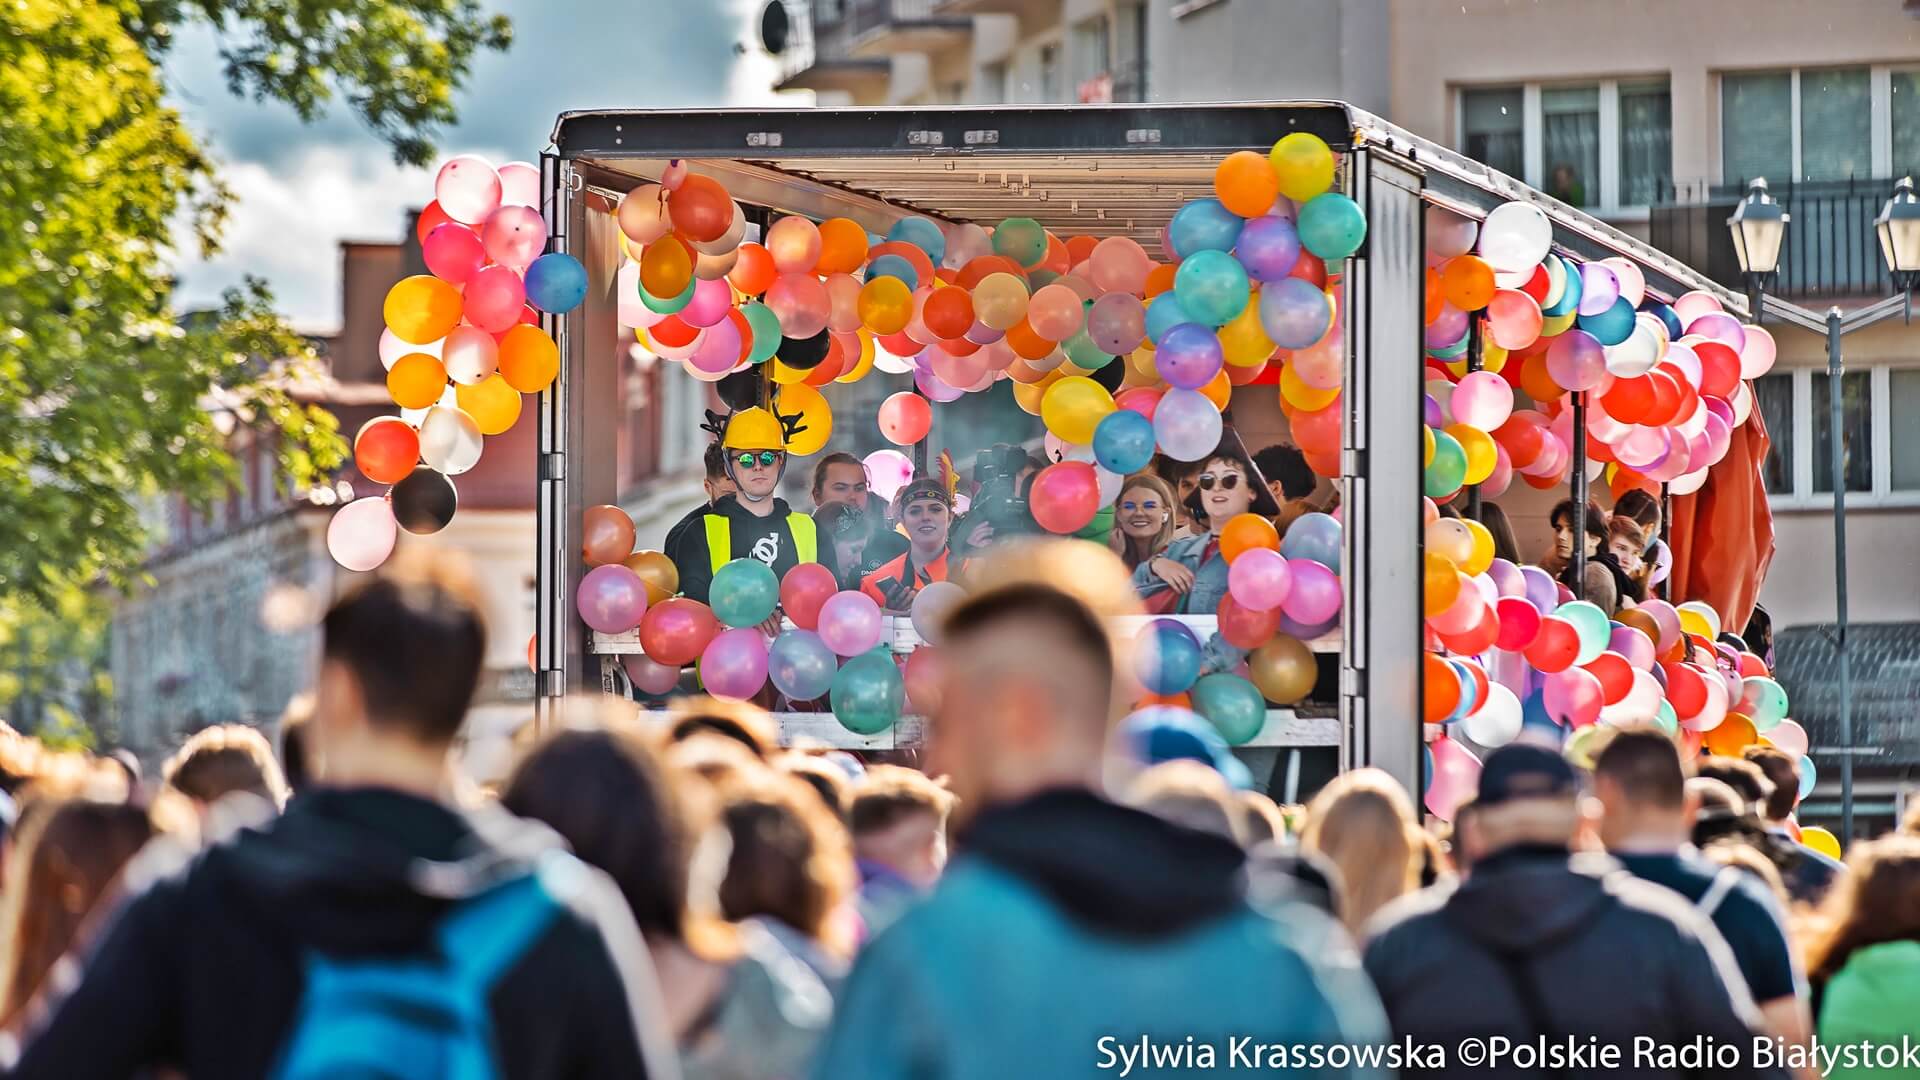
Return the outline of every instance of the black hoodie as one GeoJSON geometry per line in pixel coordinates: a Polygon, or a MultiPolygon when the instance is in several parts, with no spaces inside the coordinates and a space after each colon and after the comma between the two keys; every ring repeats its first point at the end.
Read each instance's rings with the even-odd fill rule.
{"type": "MultiPolygon", "coordinates": [[[[420,953],[454,902],[524,871],[531,858],[560,844],[550,831],[492,808],[467,813],[387,789],[319,789],[292,802],[285,815],[257,827],[237,828],[195,855],[165,844],[149,847],[127,868],[127,897],[73,979],[50,978],[51,1014],[36,1006],[24,1053],[9,1075],[20,1077],[121,1077],[148,1067],[171,1067],[199,1079],[269,1075],[289,1035],[306,980],[302,965],[310,951],[341,957],[420,953]]],[[[504,1077],[669,1077],[677,1071],[659,1019],[658,988],[630,913],[611,884],[596,873],[586,889],[494,984],[490,996],[498,1060],[504,1077]]]]}
{"type": "MultiPolygon", "coordinates": [[[[752,558],[767,563],[779,580],[799,561],[790,523],[791,508],[786,501],[774,496],[772,512],[761,518],[740,505],[737,495],[726,495],[682,528],[666,552],[678,571],[681,595],[707,604],[714,569],[703,519],[707,514],[722,516],[728,520],[730,548],[727,559],[752,558]]],[[[832,538],[816,536],[815,560],[837,575],[832,538]]]]}

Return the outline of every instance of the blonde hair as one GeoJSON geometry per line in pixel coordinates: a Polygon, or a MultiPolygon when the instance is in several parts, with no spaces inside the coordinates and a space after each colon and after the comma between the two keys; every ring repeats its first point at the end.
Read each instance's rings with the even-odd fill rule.
{"type": "Polygon", "coordinates": [[[1392,776],[1377,768],[1364,768],[1338,776],[1311,802],[1302,839],[1303,848],[1323,854],[1340,872],[1340,918],[1357,939],[1368,920],[1387,903],[1417,888],[1423,848],[1411,800],[1392,776]]]}
{"type": "Polygon", "coordinates": [[[1199,761],[1179,759],[1155,765],[1139,775],[1128,789],[1125,801],[1131,806],[1178,825],[1223,836],[1237,843],[1244,843],[1245,828],[1234,792],[1217,771],[1199,761]]]}
{"type": "Polygon", "coordinates": [[[1150,542],[1148,554],[1149,559],[1166,548],[1171,541],[1177,528],[1176,499],[1174,492],[1165,480],[1150,472],[1139,472],[1127,476],[1122,482],[1116,502],[1115,520],[1110,533],[1108,546],[1127,564],[1129,571],[1138,565],[1130,557],[1131,548],[1129,539],[1120,526],[1117,509],[1118,499],[1124,499],[1127,492],[1135,488],[1149,489],[1162,500],[1166,515],[1159,530],[1150,542]]]}
{"type": "Polygon", "coordinates": [[[265,736],[250,726],[223,723],[194,733],[163,767],[164,781],[169,787],[202,804],[211,804],[230,794],[242,791],[281,806],[287,800],[287,784],[265,736]]]}

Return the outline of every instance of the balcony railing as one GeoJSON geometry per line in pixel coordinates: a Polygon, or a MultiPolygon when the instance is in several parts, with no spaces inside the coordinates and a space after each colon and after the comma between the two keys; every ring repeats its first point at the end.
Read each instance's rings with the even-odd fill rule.
{"type": "MultiPolygon", "coordinates": [[[[1783,296],[1801,298],[1837,298],[1887,295],[1892,289],[1872,224],[1893,189],[1891,178],[1771,184],[1770,191],[1791,216],[1782,248],[1777,284],[1771,290],[1783,296]]],[[[1726,221],[1746,191],[1746,184],[1710,185],[1699,182],[1677,186],[1649,211],[1649,242],[1732,289],[1744,287],[1726,221]]]]}
{"type": "Polygon", "coordinates": [[[823,61],[845,60],[853,57],[853,44],[866,34],[893,24],[922,21],[954,21],[949,17],[935,14],[936,0],[783,0],[789,10],[793,28],[789,45],[781,57],[783,78],[790,78],[823,61]]]}

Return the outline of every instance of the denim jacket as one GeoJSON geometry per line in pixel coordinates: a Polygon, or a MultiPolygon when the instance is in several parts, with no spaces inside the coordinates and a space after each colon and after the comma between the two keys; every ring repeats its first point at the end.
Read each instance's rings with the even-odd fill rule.
{"type": "MultiPolygon", "coordinates": [[[[1177,614],[1214,614],[1228,591],[1228,564],[1217,550],[1212,557],[1202,562],[1207,546],[1217,538],[1208,534],[1177,539],[1156,557],[1169,559],[1195,572],[1195,579],[1192,587],[1171,611],[1177,614]]],[[[1229,645],[1217,633],[1204,643],[1203,673],[1233,670],[1246,656],[1246,652],[1229,645]]],[[[1134,570],[1133,583],[1139,596],[1145,599],[1171,587],[1151,570],[1153,560],[1149,559],[1134,570]]]]}

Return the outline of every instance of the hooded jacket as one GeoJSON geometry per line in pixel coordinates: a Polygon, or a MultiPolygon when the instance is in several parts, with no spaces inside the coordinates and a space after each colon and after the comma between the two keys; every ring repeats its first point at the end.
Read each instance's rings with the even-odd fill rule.
{"type": "MultiPolygon", "coordinates": [[[[124,880],[128,895],[74,979],[50,988],[57,997],[31,1024],[14,1077],[120,1077],[151,1067],[170,1067],[200,1080],[269,1076],[290,1036],[305,984],[305,959],[313,951],[337,958],[422,953],[454,903],[524,871],[532,858],[561,845],[552,832],[493,807],[469,813],[387,789],[319,789],[295,799],[283,816],[258,826],[237,828],[196,854],[166,844],[151,846],[131,863],[124,880]]],[[[502,1077],[677,1077],[669,1038],[659,1026],[658,988],[631,915],[611,883],[598,873],[491,987],[493,1034],[502,1077]]]]}
{"type": "MultiPolygon", "coordinates": [[[[1678,894],[1630,876],[1608,857],[1545,847],[1515,847],[1476,863],[1465,882],[1429,887],[1393,903],[1375,917],[1365,952],[1365,969],[1372,977],[1397,1036],[1457,1047],[1465,1037],[1505,1036],[1517,1043],[1589,1044],[1622,1047],[1619,1070],[1605,1069],[1606,1076],[1786,1076],[1783,1071],[1752,1068],[1746,1053],[1761,1022],[1732,955],[1711,922],[1678,894]],[[1680,1046],[1701,1038],[1740,1047],[1742,1068],[1667,1069],[1634,1057],[1635,1037],[1649,1037],[1656,1046],[1680,1046]]],[[[1406,1075],[1478,1077],[1549,1075],[1548,1071],[1503,1070],[1449,1056],[1447,1068],[1406,1075]]],[[[1602,1067],[1574,1059],[1558,1075],[1602,1075],[1602,1067]]]]}
{"type": "MultiPolygon", "coordinates": [[[[1920,941],[1906,940],[1871,945],[1854,952],[1823,989],[1817,1027],[1820,1042],[1833,1045],[1857,1044],[1864,1040],[1878,1045],[1901,1046],[1903,1038],[1920,1042],[1920,941]]],[[[1859,1062],[1841,1062],[1827,1075],[1833,1080],[1862,1080],[1873,1077],[1914,1077],[1915,1070],[1861,1068],[1859,1062]]]]}
{"type": "Polygon", "coordinates": [[[1138,1051],[1143,1038],[1177,1057],[1211,1047],[1212,1065],[1190,1059],[1187,1067],[1222,1076],[1269,1074],[1229,1059],[1230,1039],[1245,1035],[1265,1043],[1373,1043],[1384,1037],[1384,1021],[1342,931],[1324,915],[1296,903],[1258,910],[1244,896],[1244,855],[1223,837],[1183,828],[1081,791],[1051,791],[1014,804],[986,809],[962,836],[962,853],[928,899],[902,916],[861,954],[841,998],[835,1022],[814,1072],[821,1080],[869,1077],[979,1078],[1118,1075],[1123,1053],[1138,1051]]]}
{"type": "MultiPolygon", "coordinates": [[[[791,509],[786,500],[772,496],[772,511],[763,518],[742,507],[737,495],[725,495],[701,513],[692,526],[682,530],[665,552],[677,568],[682,596],[707,604],[713,573],[712,556],[702,518],[710,514],[727,518],[731,551],[726,558],[753,558],[769,564],[778,580],[800,560],[789,520],[791,509]]],[[[817,536],[815,560],[838,575],[831,538],[817,536]]]]}

